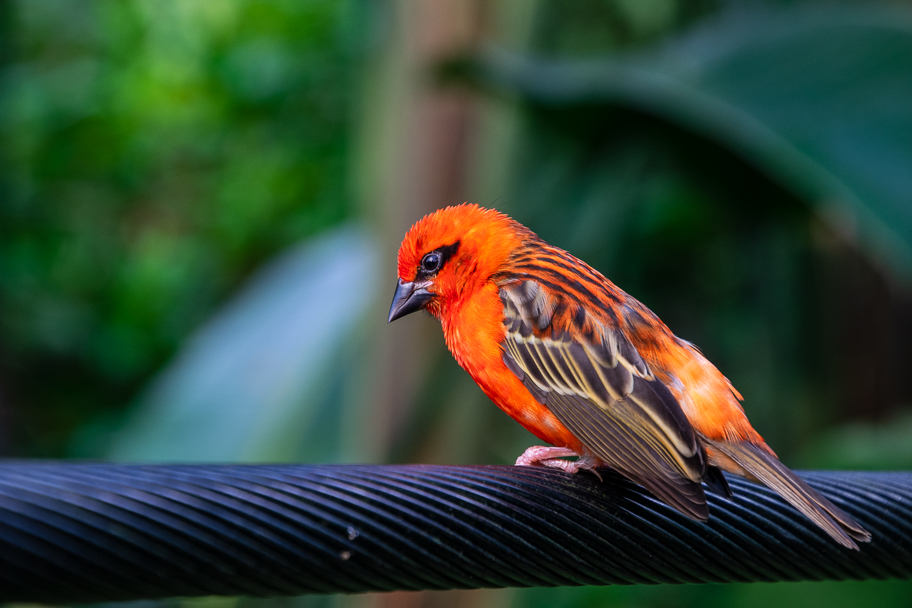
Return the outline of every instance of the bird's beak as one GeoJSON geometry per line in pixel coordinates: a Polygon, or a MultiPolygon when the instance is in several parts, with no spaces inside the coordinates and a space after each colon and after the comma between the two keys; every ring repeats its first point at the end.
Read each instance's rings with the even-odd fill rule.
{"type": "Polygon", "coordinates": [[[397,319],[422,309],[433,298],[433,294],[426,290],[426,284],[417,284],[413,282],[406,282],[400,279],[397,285],[392,302],[389,315],[388,322],[391,322],[397,319]]]}

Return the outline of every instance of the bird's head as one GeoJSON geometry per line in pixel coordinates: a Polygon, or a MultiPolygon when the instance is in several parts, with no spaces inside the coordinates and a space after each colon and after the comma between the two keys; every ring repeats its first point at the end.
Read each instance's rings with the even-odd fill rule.
{"type": "Polygon", "coordinates": [[[459,303],[489,282],[501,268],[528,231],[507,216],[493,209],[486,209],[473,204],[463,204],[442,209],[426,216],[414,224],[405,236],[398,253],[398,283],[389,314],[389,322],[424,308],[438,318],[453,310],[459,303]]]}

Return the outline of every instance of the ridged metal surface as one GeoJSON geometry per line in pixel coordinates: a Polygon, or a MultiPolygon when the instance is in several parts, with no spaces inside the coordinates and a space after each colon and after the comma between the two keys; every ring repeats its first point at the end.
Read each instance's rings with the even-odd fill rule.
{"type": "Polygon", "coordinates": [[[227,595],[266,596],[383,590],[608,584],[909,578],[912,574],[912,473],[805,472],[801,475],[870,530],[874,540],[857,552],[844,549],[765,488],[729,477],[736,498],[732,501],[710,494],[711,520],[706,525],[687,519],[632,484],[608,473],[603,483],[588,474],[572,476],[549,470],[515,467],[249,465],[245,466],[145,466],[108,464],[12,463],[0,465],[0,600],[66,603],[176,596],[227,595]]]}

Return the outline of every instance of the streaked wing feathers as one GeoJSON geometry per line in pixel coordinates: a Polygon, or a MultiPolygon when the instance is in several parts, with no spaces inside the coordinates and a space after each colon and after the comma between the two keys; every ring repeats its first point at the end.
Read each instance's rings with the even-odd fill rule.
{"type": "Polygon", "coordinates": [[[506,333],[503,358],[505,363],[523,382],[537,400],[544,405],[598,458],[686,514],[697,519],[707,519],[708,511],[700,482],[706,471],[704,454],[691,426],[668,388],[653,377],[637,351],[620,331],[599,325],[596,340],[590,341],[573,336],[567,328],[555,327],[554,311],[566,305],[532,280],[507,284],[501,289],[506,333]]]}

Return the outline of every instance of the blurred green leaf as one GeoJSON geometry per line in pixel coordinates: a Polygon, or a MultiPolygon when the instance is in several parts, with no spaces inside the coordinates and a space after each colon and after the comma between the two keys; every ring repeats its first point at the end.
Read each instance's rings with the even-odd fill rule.
{"type": "MultiPolygon", "coordinates": [[[[365,232],[349,225],[292,249],[259,271],[240,293],[189,339],[188,344],[139,400],[130,421],[117,433],[106,455],[117,460],[186,461],[238,461],[329,460],[338,459],[340,428],[338,399],[329,394],[340,380],[345,380],[351,368],[348,364],[358,349],[346,346],[359,340],[353,334],[377,291],[378,259],[376,246],[365,232]]],[[[84,455],[98,449],[99,437],[91,432],[81,437],[75,451],[84,455]]]]}
{"type": "Polygon", "coordinates": [[[80,419],[113,419],[181,343],[252,270],[284,248],[349,218],[348,163],[360,48],[354,44],[359,25],[341,0],[293,2],[146,0],[63,0],[47,4],[13,0],[0,6],[2,61],[0,72],[0,390],[15,415],[15,448],[18,453],[47,457],[61,455],[80,419]]]}
{"type": "Polygon", "coordinates": [[[871,604],[884,608],[903,608],[909,605],[909,597],[912,581],[865,581],[731,584],[719,585],[639,585],[623,586],[517,590],[511,606],[529,608],[641,608],[646,606],[668,608],[766,608],[774,606],[800,606],[804,608],[852,608],[871,604]]]}
{"type": "Polygon", "coordinates": [[[762,10],[736,7],[682,36],[653,49],[602,60],[574,61],[540,60],[491,51],[481,63],[482,79],[500,88],[514,91],[536,104],[564,108],[603,106],[623,108],[656,116],[713,140],[742,156],[806,200],[840,233],[857,240],[873,255],[906,278],[912,278],[912,105],[912,9],[876,5],[861,7],[829,4],[762,10]]]}
{"type": "Polygon", "coordinates": [[[876,423],[852,422],[824,432],[804,449],[802,462],[805,467],[865,470],[912,470],[912,411],[902,410],[890,419],[876,423]]]}

